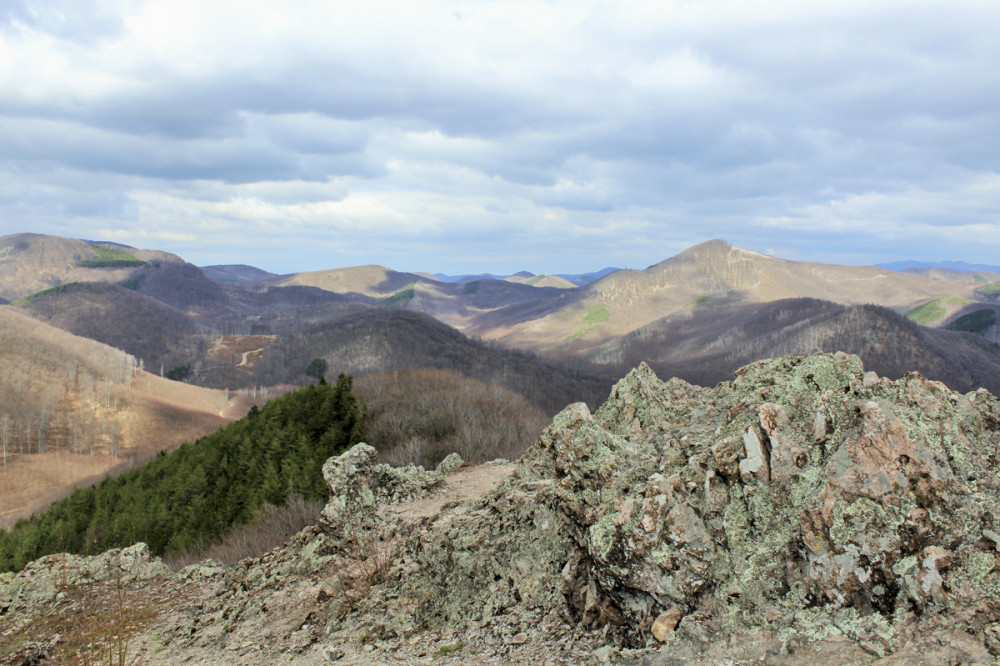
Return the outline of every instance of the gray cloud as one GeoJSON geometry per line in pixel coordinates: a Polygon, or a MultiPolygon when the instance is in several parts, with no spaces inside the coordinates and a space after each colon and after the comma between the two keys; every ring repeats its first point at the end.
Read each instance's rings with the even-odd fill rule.
{"type": "Polygon", "coordinates": [[[196,261],[265,259],[261,267],[282,271],[375,261],[408,270],[588,270],[612,263],[645,266],[701,240],[718,236],[757,250],[779,249],[802,259],[872,261],[907,258],[991,260],[1000,245],[998,165],[1000,132],[1000,44],[993,34],[1000,8],[980,0],[941,3],[849,2],[818,6],[787,1],[752,6],[745,3],[457,3],[344,4],[309,1],[273,3],[131,1],[86,3],[16,0],[0,9],[0,60],[16,64],[0,70],[0,232],[32,230],[161,247],[196,261]]]}

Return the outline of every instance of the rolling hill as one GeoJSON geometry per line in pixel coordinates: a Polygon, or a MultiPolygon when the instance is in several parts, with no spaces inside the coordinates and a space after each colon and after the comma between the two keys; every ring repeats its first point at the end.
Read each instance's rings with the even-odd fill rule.
{"type": "Polygon", "coordinates": [[[147,263],[155,262],[164,263],[183,262],[175,255],[153,250],[138,250],[115,244],[103,243],[89,243],[85,241],[37,234],[25,233],[0,237],[0,296],[10,301],[26,297],[43,290],[73,282],[106,282],[117,283],[132,277],[147,263]]]}
{"type": "Polygon", "coordinates": [[[506,281],[518,283],[536,287],[553,287],[563,289],[576,289],[577,285],[566,279],[558,276],[544,275],[532,275],[524,276],[516,275],[505,278],[506,281]]]}
{"type": "Polygon", "coordinates": [[[273,277],[263,281],[270,285],[279,286],[309,286],[340,294],[359,294],[376,301],[390,296],[408,285],[419,282],[433,283],[434,281],[420,275],[394,271],[383,266],[367,265],[300,273],[273,277]]]}
{"type": "Polygon", "coordinates": [[[370,308],[332,321],[324,322],[305,328],[295,335],[279,338],[255,366],[255,378],[261,386],[301,381],[306,367],[314,357],[327,360],[328,374],[344,372],[360,377],[369,374],[420,368],[452,370],[478,380],[507,387],[552,414],[572,402],[581,401],[596,404],[605,398],[613,380],[612,376],[593,372],[589,368],[538,357],[529,352],[508,349],[468,338],[459,331],[425,314],[394,308],[370,308]]]}
{"type": "Polygon", "coordinates": [[[237,265],[217,265],[201,267],[201,271],[210,279],[223,284],[238,285],[246,283],[251,283],[276,276],[276,274],[251,266],[243,264],[237,265]]]}
{"type": "Polygon", "coordinates": [[[44,293],[13,307],[13,309],[55,327],[117,348],[145,361],[150,368],[158,368],[165,363],[168,368],[194,354],[191,341],[199,330],[193,318],[180,310],[144,294],[111,283],[71,283],[63,288],[44,293]]]}
{"type": "Polygon", "coordinates": [[[677,376],[697,384],[710,385],[728,379],[736,368],[766,357],[840,351],[859,355],[867,368],[894,380],[913,370],[965,393],[982,386],[995,393],[1000,392],[1000,346],[972,333],[922,327],[888,308],[873,305],[847,306],[816,299],[785,299],[766,303],[746,304],[737,302],[700,304],[692,312],[668,316],[599,347],[589,355],[590,360],[618,370],[646,361],[663,376],[677,376]]]}

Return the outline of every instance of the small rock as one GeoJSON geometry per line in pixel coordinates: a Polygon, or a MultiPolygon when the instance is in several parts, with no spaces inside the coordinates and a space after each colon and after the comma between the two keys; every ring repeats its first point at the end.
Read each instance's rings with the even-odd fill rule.
{"type": "Polygon", "coordinates": [[[525,632],[521,632],[512,637],[512,639],[508,642],[512,645],[520,645],[524,644],[528,641],[528,637],[525,632]]]}
{"type": "Polygon", "coordinates": [[[604,646],[594,651],[593,656],[597,659],[599,663],[610,663],[610,662],[615,650],[612,646],[604,646]]]}
{"type": "Polygon", "coordinates": [[[677,627],[684,614],[683,609],[677,606],[675,606],[668,611],[658,616],[652,625],[651,632],[654,638],[661,643],[665,642],[667,635],[677,627]]]}
{"type": "Polygon", "coordinates": [[[331,646],[328,646],[323,649],[323,656],[326,661],[330,662],[337,661],[343,658],[345,654],[343,650],[339,648],[331,646]]]}

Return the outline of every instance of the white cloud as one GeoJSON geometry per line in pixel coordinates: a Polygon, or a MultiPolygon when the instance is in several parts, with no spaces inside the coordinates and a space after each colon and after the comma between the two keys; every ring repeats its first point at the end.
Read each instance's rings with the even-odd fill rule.
{"type": "Polygon", "coordinates": [[[756,249],[780,245],[767,235],[788,234],[780,246],[817,260],[859,243],[896,258],[921,258],[946,246],[957,259],[988,261],[1000,232],[996,215],[996,156],[1000,147],[1000,42],[994,38],[1000,7],[988,0],[901,3],[885,0],[814,4],[779,0],[764,2],[396,2],[124,0],[80,4],[66,0],[14,0],[0,14],[0,233],[34,230],[93,237],[113,230],[117,239],[169,243],[168,249],[195,261],[205,246],[217,257],[265,256],[291,271],[296,261],[338,262],[334,255],[425,270],[584,270],[605,265],[611,255],[633,266],[653,263],[691,242],[719,236],[756,249]],[[555,265],[457,265],[490,256],[564,263],[555,265]]]}

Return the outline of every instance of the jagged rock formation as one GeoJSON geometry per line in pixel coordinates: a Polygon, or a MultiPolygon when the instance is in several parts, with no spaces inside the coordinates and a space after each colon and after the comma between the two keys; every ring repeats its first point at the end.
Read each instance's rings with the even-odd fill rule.
{"type": "MultiPolygon", "coordinates": [[[[210,562],[154,579],[177,590],[177,601],[142,629],[136,653],[152,663],[268,663],[279,657],[302,663],[578,663],[589,660],[655,664],[765,661],[769,663],[993,663],[1000,650],[1000,402],[984,390],[961,396],[914,373],[894,382],[864,371],[857,357],[839,354],[769,360],[744,367],[732,381],[705,390],[675,379],[663,382],[642,365],[617,384],[606,403],[592,415],[582,403],[565,409],[517,465],[494,463],[469,469],[452,457],[434,472],[377,465],[372,448],[361,445],[328,462],[323,472],[333,495],[319,522],[276,551],[228,570],[210,562]]],[[[40,601],[25,594],[28,589],[56,590],[37,581],[58,580],[57,557],[0,579],[0,614],[22,628],[31,612],[79,594],[72,584],[40,601]]],[[[39,650],[58,650],[50,635],[24,633],[39,650]]]]}
{"type": "Polygon", "coordinates": [[[554,478],[553,506],[564,518],[571,537],[564,577],[570,604],[585,624],[611,623],[624,645],[652,645],[657,621],[672,613],[677,630],[667,641],[698,640],[702,637],[774,634],[784,648],[835,636],[849,638],[878,656],[894,653],[920,633],[942,627],[962,630],[982,659],[1000,653],[1000,585],[997,524],[1000,506],[1000,411],[996,398],[983,390],[962,397],[913,373],[894,383],[865,372],[858,358],[841,354],[759,362],[741,369],[733,382],[702,390],[677,380],[662,383],[643,365],[617,385],[608,401],[593,417],[580,407],[564,412],[524,463],[541,477],[554,478]]]}

